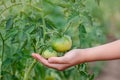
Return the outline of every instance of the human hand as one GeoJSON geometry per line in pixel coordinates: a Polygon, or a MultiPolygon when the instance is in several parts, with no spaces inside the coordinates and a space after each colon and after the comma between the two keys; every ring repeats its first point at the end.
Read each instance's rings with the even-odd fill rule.
{"type": "Polygon", "coordinates": [[[48,67],[53,68],[59,70],[63,70],[72,66],[85,62],[99,61],[108,60],[120,59],[120,40],[118,40],[110,43],[95,47],[91,48],[83,49],[75,49],[68,52],[63,56],[61,57],[52,57],[47,60],[43,58],[43,57],[38,54],[32,54],[32,56],[40,62],[48,67]]]}
{"type": "Polygon", "coordinates": [[[83,53],[84,55],[84,50],[80,49],[75,49],[73,50],[72,50],[66,53],[64,56],[60,57],[52,57],[47,60],[40,55],[35,53],[32,54],[33,58],[34,58],[46,66],[50,68],[53,68],[61,71],[66,69],[70,67],[81,63],[84,62],[84,58],[83,53]]]}

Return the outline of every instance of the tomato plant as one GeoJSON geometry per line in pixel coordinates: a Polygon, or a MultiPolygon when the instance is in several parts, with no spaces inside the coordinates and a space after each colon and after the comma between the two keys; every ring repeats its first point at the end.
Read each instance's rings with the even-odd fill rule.
{"type": "Polygon", "coordinates": [[[41,0],[1,0],[0,3],[0,53],[1,77],[0,75],[1,80],[45,80],[47,76],[51,76],[50,72],[52,72],[54,75],[55,80],[92,80],[94,76],[93,74],[88,73],[87,66],[87,64],[81,64],[71,68],[62,72],[47,68],[43,65],[32,58],[31,55],[32,52],[43,54],[45,53],[45,57],[47,58],[52,56],[53,55],[46,56],[46,53],[52,53],[51,51],[49,52],[48,50],[44,52],[44,50],[49,49],[47,48],[52,47],[57,51],[60,52],[64,52],[74,48],[85,48],[90,47],[103,42],[105,40],[104,39],[100,25],[96,18],[94,17],[93,16],[91,11],[92,7],[89,6],[94,3],[97,7],[97,5],[94,0],[41,0]],[[51,46],[51,40],[53,40],[53,45],[51,46]],[[54,39],[55,36],[55,41],[54,39]]]}

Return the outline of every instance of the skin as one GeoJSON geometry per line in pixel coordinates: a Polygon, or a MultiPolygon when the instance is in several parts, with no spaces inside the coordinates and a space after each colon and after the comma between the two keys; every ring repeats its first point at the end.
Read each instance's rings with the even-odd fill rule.
{"type": "Polygon", "coordinates": [[[102,45],[95,47],[84,49],[74,49],[66,53],[64,56],[60,57],[52,57],[47,60],[43,58],[43,57],[36,53],[33,53],[32,56],[41,63],[50,68],[51,68],[62,71],[72,66],[86,62],[101,61],[109,60],[120,59],[120,40],[118,40],[116,41],[102,45]]]}

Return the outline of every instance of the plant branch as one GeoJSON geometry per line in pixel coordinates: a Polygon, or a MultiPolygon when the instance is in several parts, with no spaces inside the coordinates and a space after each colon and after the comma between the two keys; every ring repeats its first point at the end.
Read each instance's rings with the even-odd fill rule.
{"type": "Polygon", "coordinates": [[[67,26],[63,32],[63,36],[67,30],[71,27],[72,22],[69,22],[67,26]]]}
{"type": "Polygon", "coordinates": [[[37,62],[38,61],[34,60],[28,69],[25,73],[23,80],[28,80],[29,77],[32,70],[37,62]]]}
{"type": "MultiPolygon", "coordinates": [[[[1,62],[2,62],[0,67],[2,68],[3,59],[4,55],[4,40],[2,34],[0,32],[0,36],[2,40],[2,48],[1,55],[2,53],[1,58],[1,62]]],[[[0,72],[1,76],[3,74],[0,72]]],[[[0,70],[1,71],[3,69],[0,70]]]]}

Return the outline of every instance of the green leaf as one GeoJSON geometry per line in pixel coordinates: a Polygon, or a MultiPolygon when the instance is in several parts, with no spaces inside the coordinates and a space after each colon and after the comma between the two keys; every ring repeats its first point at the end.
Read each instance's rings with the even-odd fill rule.
{"type": "Polygon", "coordinates": [[[26,37],[26,36],[25,32],[21,30],[20,32],[19,30],[18,38],[19,42],[21,42],[25,41],[26,37]]]}
{"type": "Polygon", "coordinates": [[[26,33],[30,33],[33,32],[35,26],[31,24],[32,25],[26,25],[24,29],[24,30],[26,33]]]}
{"type": "Polygon", "coordinates": [[[86,30],[84,25],[80,24],[79,27],[80,34],[81,33],[86,33],[86,30]]]}
{"type": "Polygon", "coordinates": [[[13,61],[11,58],[6,58],[5,62],[4,60],[1,67],[3,71],[4,70],[10,71],[10,67],[13,61]],[[9,69],[8,70],[8,68],[9,68],[9,69]]]}
{"type": "Polygon", "coordinates": [[[40,26],[37,30],[37,35],[35,35],[40,37],[38,38],[43,38],[43,34],[44,34],[42,26],[41,28],[40,26]]]}
{"type": "Polygon", "coordinates": [[[25,47],[27,43],[27,40],[26,40],[20,43],[20,49],[26,48],[25,47]]]}
{"type": "Polygon", "coordinates": [[[80,24],[78,28],[79,30],[79,36],[80,44],[80,48],[85,48],[86,46],[86,35],[87,33],[84,25],[80,24]]]}
{"type": "Polygon", "coordinates": [[[48,19],[45,20],[46,26],[48,29],[52,29],[52,30],[56,28],[54,24],[48,19]]]}
{"type": "Polygon", "coordinates": [[[80,73],[83,77],[87,78],[88,77],[88,73],[84,71],[80,71],[80,73]]]}
{"type": "Polygon", "coordinates": [[[89,80],[94,80],[94,76],[95,77],[93,73],[91,76],[90,74],[89,80]]]}
{"type": "Polygon", "coordinates": [[[12,75],[12,79],[15,80],[19,80],[19,79],[16,75],[12,75]]]}
{"type": "Polygon", "coordinates": [[[6,40],[9,38],[13,38],[13,36],[15,36],[18,32],[18,30],[13,29],[12,31],[12,29],[8,32],[7,33],[5,37],[5,41],[6,40]]]}
{"type": "Polygon", "coordinates": [[[12,74],[8,71],[2,71],[2,76],[1,80],[14,80],[12,78],[12,74]]]}
{"type": "Polygon", "coordinates": [[[35,77],[39,78],[40,79],[41,77],[41,80],[44,80],[46,74],[45,69],[45,67],[41,66],[43,65],[37,64],[35,67],[35,77]],[[39,74],[40,73],[42,74],[39,74]]]}
{"type": "Polygon", "coordinates": [[[6,25],[6,30],[8,30],[12,28],[13,26],[12,27],[13,23],[13,18],[11,17],[7,20],[6,25]]]}

